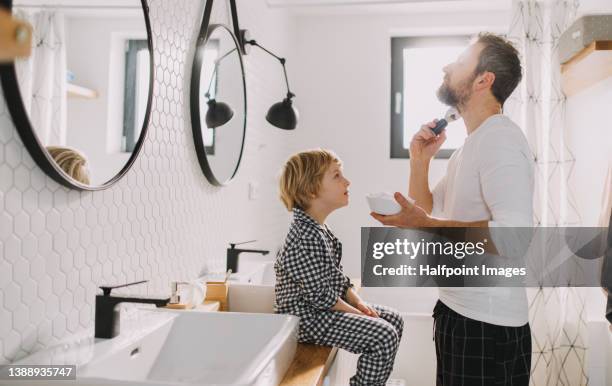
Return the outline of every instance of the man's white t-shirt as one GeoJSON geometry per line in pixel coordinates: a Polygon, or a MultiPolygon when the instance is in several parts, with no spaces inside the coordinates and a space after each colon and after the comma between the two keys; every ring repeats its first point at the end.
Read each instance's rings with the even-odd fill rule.
{"type": "MultiPolygon", "coordinates": [[[[446,174],[433,190],[433,203],[432,216],[459,221],[470,221],[489,220],[489,227],[532,227],[533,220],[534,160],[526,139],[520,128],[506,116],[500,114],[491,116],[466,138],[464,145],[455,151],[449,160],[446,174]]],[[[528,304],[525,288],[508,288],[486,287],[456,288],[439,288],[440,300],[456,312],[466,317],[492,324],[506,326],[522,326],[528,322],[528,304]]],[[[503,246],[496,244],[497,248],[503,256],[503,246]]],[[[503,239],[508,239],[505,234],[503,239]]]]}

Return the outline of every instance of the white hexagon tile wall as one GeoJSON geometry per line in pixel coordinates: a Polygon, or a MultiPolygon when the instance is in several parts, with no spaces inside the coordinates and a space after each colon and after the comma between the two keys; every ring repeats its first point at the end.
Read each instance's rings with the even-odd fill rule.
{"type": "MultiPolygon", "coordinates": [[[[196,278],[203,264],[223,266],[227,242],[258,238],[263,246],[274,248],[285,233],[288,217],[276,197],[276,179],[281,163],[296,145],[291,136],[267,125],[264,120],[265,109],[282,96],[282,78],[273,62],[263,56],[246,58],[249,111],[246,145],[242,166],[235,181],[226,188],[214,188],[205,179],[199,167],[193,146],[188,109],[188,86],[194,42],[204,1],[192,0],[152,0],[150,6],[155,51],[156,77],[150,130],[141,154],[125,177],[110,189],[98,192],[80,192],[66,189],[44,175],[23,146],[9,115],[4,97],[0,98],[0,265],[0,363],[8,363],[55,343],[71,334],[92,328],[94,299],[99,284],[151,279],[150,283],[133,292],[167,293],[170,280],[196,278]],[[248,201],[248,183],[254,180],[261,186],[260,200],[248,201]]],[[[241,24],[266,37],[269,45],[287,53],[291,48],[289,28],[284,12],[268,10],[264,1],[238,1],[241,24]]],[[[215,9],[214,18],[223,13],[215,9]]],[[[223,7],[225,1],[215,0],[223,7]]]]}

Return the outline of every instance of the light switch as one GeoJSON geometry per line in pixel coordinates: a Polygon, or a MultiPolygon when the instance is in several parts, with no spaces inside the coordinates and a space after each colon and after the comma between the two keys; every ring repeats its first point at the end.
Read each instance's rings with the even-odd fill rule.
{"type": "Polygon", "coordinates": [[[259,184],[256,182],[249,182],[249,189],[248,194],[249,200],[255,200],[259,199],[259,184]]]}

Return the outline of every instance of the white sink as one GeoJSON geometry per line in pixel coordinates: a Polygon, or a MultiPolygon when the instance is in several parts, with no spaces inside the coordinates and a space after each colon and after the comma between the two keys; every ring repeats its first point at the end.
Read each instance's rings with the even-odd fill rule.
{"type": "Polygon", "coordinates": [[[245,273],[239,272],[231,277],[228,296],[229,310],[233,312],[264,313],[273,313],[274,290],[275,278],[273,262],[268,262],[261,265],[258,269],[245,273]]]}
{"type": "MultiPolygon", "coordinates": [[[[277,385],[281,381],[295,354],[298,318],[285,315],[212,312],[208,313],[200,312],[140,310],[139,321],[146,325],[131,331],[122,325],[122,332],[118,337],[106,340],[89,338],[83,341],[64,345],[36,353],[18,364],[77,364],[77,381],[49,382],[49,385],[168,385],[184,386],[207,385],[277,385]]],[[[37,380],[36,385],[45,385],[37,380]]]]}
{"type": "Polygon", "coordinates": [[[252,265],[244,272],[240,271],[231,275],[229,281],[233,284],[237,283],[240,284],[267,285],[272,287],[275,283],[274,261],[268,261],[252,265]]]}

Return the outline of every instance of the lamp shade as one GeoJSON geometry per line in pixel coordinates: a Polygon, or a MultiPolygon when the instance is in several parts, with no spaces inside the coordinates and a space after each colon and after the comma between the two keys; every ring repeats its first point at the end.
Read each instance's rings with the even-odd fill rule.
{"type": "Polygon", "coordinates": [[[296,128],[298,119],[298,114],[297,110],[293,107],[292,102],[290,98],[286,98],[282,101],[274,104],[268,111],[266,118],[267,121],[274,126],[286,130],[293,130],[296,128]]]}
{"type": "Polygon", "coordinates": [[[210,99],[207,103],[208,107],[205,118],[206,124],[208,128],[214,128],[222,126],[231,120],[234,114],[234,113],[230,106],[223,102],[218,102],[214,99],[210,99]]]}

